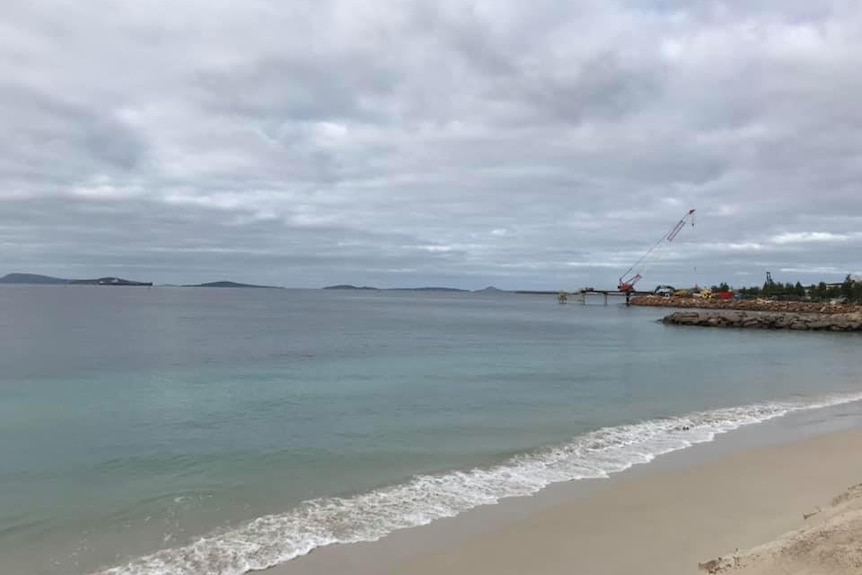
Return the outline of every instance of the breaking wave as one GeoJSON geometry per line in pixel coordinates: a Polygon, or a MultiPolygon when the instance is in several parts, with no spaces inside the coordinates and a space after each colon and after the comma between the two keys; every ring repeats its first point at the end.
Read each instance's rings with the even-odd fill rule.
{"type": "Polygon", "coordinates": [[[517,456],[497,466],[433,475],[419,475],[404,483],[345,498],[324,498],[307,501],[288,512],[260,517],[236,529],[202,538],[186,546],[158,551],[93,575],[236,575],[273,566],[330,544],[377,540],[396,530],[424,525],[438,519],[454,516],[479,506],[493,504],[505,498],[532,495],[550,484],[588,478],[601,478],[651,460],[660,455],[712,440],[716,435],[798,411],[827,407],[862,400],[862,394],[829,396],[818,400],[774,402],[692,413],[678,417],[656,419],[635,424],[604,428],[576,437],[566,444],[517,456]]]}

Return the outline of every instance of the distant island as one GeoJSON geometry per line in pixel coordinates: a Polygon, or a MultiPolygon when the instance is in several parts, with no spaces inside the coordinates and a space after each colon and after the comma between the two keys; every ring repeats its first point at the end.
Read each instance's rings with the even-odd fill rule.
{"type": "Polygon", "coordinates": [[[68,285],[87,285],[110,286],[131,286],[148,287],[154,284],[151,282],[143,282],[133,281],[115,277],[102,277],[104,278],[90,279],[69,280],[68,285]]]}
{"type": "MultiPolygon", "coordinates": [[[[134,281],[116,277],[103,277],[92,279],[69,279],[29,273],[10,273],[0,278],[0,285],[78,285],[101,286],[149,287],[154,285],[153,282],[134,281]]],[[[162,286],[166,287],[226,288],[285,289],[277,286],[255,285],[229,281],[217,281],[207,283],[176,286],[162,286]]]]}
{"type": "MultiPolygon", "coordinates": [[[[434,286],[394,288],[381,288],[370,286],[358,286],[350,284],[339,284],[337,285],[327,286],[321,289],[328,290],[353,290],[376,291],[414,291],[437,292],[450,292],[467,293],[472,291],[458,288],[434,286]]],[[[504,291],[493,286],[489,286],[480,290],[473,290],[472,293],[508,293],[504,291]]]]}
{"type": "Polygon", "coordinates": [[[470,290],[456,288],[442,287],[432,286],[430,287],[418,287],[396,288],[387,288],[391,291],[422,291],[445,292],[469,292],[470,290]]]}
{"type": "Polygon", "coordinates": [[[328,290],[365,290],[378,291],[379,288],[367,286],[357,286],[349,284],[339,284],[337,285],[327,286],[321,289],[328,290]]]}
{"type": "Polygon", "coordinates": [[[139,286],[148,287],[154,284],[151,282],[141,282],[128,280],[116,277],[104,277],[92,279],[67,279],[41,275],[37,274],[17,273],[10,273],[0,278],[0,284],[35,285],[86,285],[109,286],[139,286]]]}
{"type": "Polygon", "coordinates": [[[183,287],[206,288],[242,288],[265,289],[285,289],[277,286],[271,286],[247,284],[230,281],[217,281],[207,283],[181,286],[183,287]]]}
{"type": "MultiPolygon", "coordinates": [[[[111,276],[89,279],[67,279],[38,274],[24,273],[10,273],[0,278],[0,285],[70,285],[147,287],[154,286],[153,282],[134,281],[111,276]]],[[[351,284],[338,284],[323,287],[322,290],[365,291],[406,291],[456,293],[530,293],[555,294],[559,292],[533,292],[523,291],[513,292],[492,286],[488,286],[482,289],[472,290],[440,286],[433,286],[382,288],[371,286],[359,286],[351,284]]],[[[196,284],[159,284],[159,287],[188,288],[226,288],[257,289],[286,289],[280,286],[260,285],[225,280],[196,284]]]]}
{"type": "Polygon", "coordinates": [[[321,289],[328,290],[354,290],[377,291],[423,291],[446,292],[468,292],[469,290],[454,288],[430,286],[428,287],[416,287],[394,288],[380,288],[369,286],[357,286],[349,284],[338,284],[340,285],[327,286],[321,289]]]}
{"type": "Polygon", "coordinates": [[[59,285],[68,284],[69,280],[53,277],[35,274],[21,273],[10,273],[0,278],[0,284],[18,284],[41,285],[59,285]]]}

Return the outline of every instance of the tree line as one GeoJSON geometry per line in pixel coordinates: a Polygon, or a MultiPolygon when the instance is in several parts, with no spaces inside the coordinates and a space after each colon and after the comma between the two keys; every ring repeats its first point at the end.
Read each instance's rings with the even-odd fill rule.
{"type": "Polygon", "coordinates": [[[762,286],[744,287],[734,290],[725,282],[712,287],[712,292],[725,291],[733,291],[745,298],[768,298],[806,300],[821,302],[835,300],[845,300],[849,302],[862,303],[862,281],[854,280],[849,273],[841,284],[829,284],[822,282],[805,286],[799,282],[793,283],[786,283],[765,281],[762,286]]]}

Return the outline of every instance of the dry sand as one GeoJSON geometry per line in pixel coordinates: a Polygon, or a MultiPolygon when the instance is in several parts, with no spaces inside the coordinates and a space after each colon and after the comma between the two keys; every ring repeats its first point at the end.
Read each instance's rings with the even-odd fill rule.
{"type": "Polygon", "coordinates": [[[712,574],[763,575],[859,575],[862,571],[862,483],[849,489],[831,501],[828,506],[803,515],[805,527],[748,551],[706,561],[699,565],[702,571],[712,574]]]}
{"type": "MultiPolygon", "coordinates": [[[[266,572],[270,575],[352,574],[459,575],[627,574],[650,575],[700,574],[707,572],[747,575],[829,575],[862,574],[862,487],[848,489],[862,481],[862,430],[820,436],[795,443],[730,454],[716,461],[671,471],[617,476],[586,496],[572,498],[551,508],[540,509],[511,521],[489,524],[483,532],[447,538],[441,532],[457,532],[462,518],[441,521],[433,526],[396,533],[378,542],[328,547],[266,572]]],[[[511,502],[504,502],[485,517],[504,512],[511,502]]]]}

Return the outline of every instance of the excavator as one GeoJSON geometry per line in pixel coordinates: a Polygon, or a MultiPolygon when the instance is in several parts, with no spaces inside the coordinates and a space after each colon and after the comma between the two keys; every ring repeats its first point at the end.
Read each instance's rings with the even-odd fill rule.
{"type": "Polygon", "coordinates": [[[695,209],[690,209],[677,223],[654,244],[649,249],[646,253],[619,278],[618,291],[629,294],[635,291],[635,286],[642,278],[641,272],[645,263],[651,254],[658,248],[664,244],[673,242],[689,221],[694,227],[694,219],[695,209]]]}

